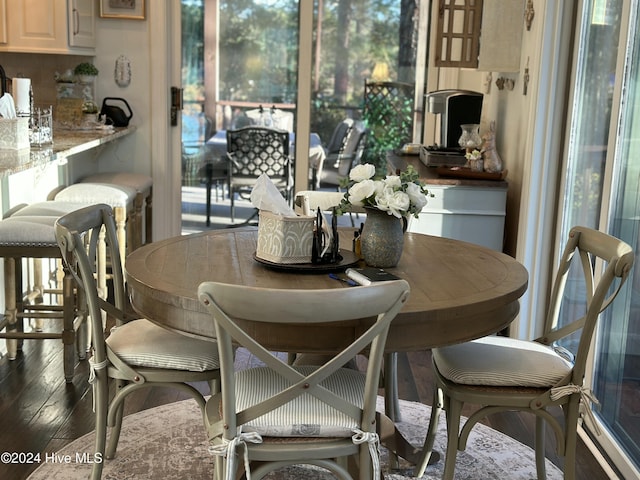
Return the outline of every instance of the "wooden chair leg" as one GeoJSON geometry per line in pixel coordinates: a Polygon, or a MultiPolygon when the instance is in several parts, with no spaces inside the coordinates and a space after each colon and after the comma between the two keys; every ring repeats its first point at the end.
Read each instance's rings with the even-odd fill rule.
{"type": "Polygon", "coordinates": [[[100,480],[102,476],[102,471],[103,467],[106,442],[107,430],[108,398],[108,382],[106,369],[96,370],[96,382],[93,390],[95,413],[95,447],[94,452],[102,457],[102,461],[93,463],[91,478],[93,480],[100,480]]]}
{"type": "Polygon", "coordinates": [[[446,402],[447,436],[447,447],[445,457],[445,465],[443,475],[443,480],[453,480],[459,441],[460,418],[462,407],[462,403],[447,397],[446,402]]]}
{"type": "Polygon", "coordinates": [[[537,476],[538,480],[542,480],[546,479],[545,452],[545,425],[544,420],[540,417],[536,416],[535,443],[535,452],[537,476]]]}
{"type": "MultiPolygon", "coordinates": [[[[74,324],[75,318],[75,307],[73,299],[75,287],[73,278],[70,272],[65,267],[65,275],[63,279],[63,295],[64,299],[63,308],[63,330],[62,334],[64,363],[63,363],[65,379],[67,383],[71,383],[73,379],[75,365],[76,345],[76,333],[74,324]]],[[[84,351],[81,357],[84,358],[84,351]]]]}
{"type": "Polygon", "coordinates": [[[414,476],[418,478],[423,476],[431,458],[433,451],[433,447],[438,428],[438,424],[443,405],[442,391],[438,388],[434,388],[434,395],[428,427],[428,429],[419,462],[416,465],[414,476]]]}

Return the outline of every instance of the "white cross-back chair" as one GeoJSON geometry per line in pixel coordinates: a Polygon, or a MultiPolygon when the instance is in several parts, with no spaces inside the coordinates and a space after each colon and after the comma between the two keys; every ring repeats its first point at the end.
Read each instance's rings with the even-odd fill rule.
{"type": "Polygon", "coordinates": [[[570,232],[553,287],[543,335],[533,342],[503,337],[487,337],[474,341],[433,350],[433,364],[436,388],[429,428],[425,441],[422,461],[417,465],[416,477],[422,476],[431,454],[440,411],[445,409],[448,435],[443,479],[453,479],[457,450],[464,450],[470,431],[477,422],[486,416],[501,411],[524,411],[536,415],[536,439],[535,443],[537,475],[539,480],[545,479],[545,424],[550,425],[555,435],[558,454],[564,457],[564,479],[575,480],[575,458],[577,427],[581,414],[590,415],[592,395],[584,386],[585,368],[593,336],[600,313],[610,305],[628,276],[634,261],[634,252],[628,244],[604,233],[584,227],[574,227],[570,232]],[[568,282],[574,284],[582,278],[586,294],[582,303],[577,305],[578,299],[567,296],[564,289],[568,282]],[[473,413],[460,430],[461,410],[466,403],[483,406],[473,413]],[[570,313],[572,320],[558,325],[561,309],[570,313]],[[561,407],[564,418],[559,422],[548,408],[561,407]],[[561,342],[570,336],[575,348],[567,349],[561,342]],[[604,265],[601,275],[594,275],[604,265]]]}
{"type": "MultiPolygon", "coordinates": [[[[96,436],[95,453],[102,458],[112,458],[115,454],[122,421],[125,396],[141,388],[165,386],[179,389],[191,395],[203,410],[205,405],[204,397],[196,388],[186,382],[208,382],[212,393],[218,390],[219,366],[216,344],[174,333],[145,319],[134,317],[126,294],[115,223],[111,206],[98,204],[62,216],[55,223],[56,239],[65,262],[79,286],[79,316],[85,316],[91,324],[93,347],[90,381],[94,386],[94,407],[96,415],[96,436]],[[110,276],[113,282],[112,297],[104,301],[99,295],[96,277],[105,275],[107,257],[110,261],[110,276]],[[102,321],[103,311],[115,319],[116,327],[105,337],[102,321]],[[109,380],[116,381],[115,395],[109,403],[109,380]],[[109,442],[105,452],[107,426],[112,427],[109,442]]],[[[103,462],[94,462],[91,479],[101,478],[103,462]]]]}
{"type": "MultiPolygon", "coordinates": [[[[212,314],[220,353],[222,391],[207,401],[206,420],[213,453],[219,456],[216,462],[216,479],[234,480],[244,470],[255,480],[280,467],[295,464],[314,464],[329,470],[340,479],[351,479],[345,463],[335,459],[356,456],[361,480],[380,479],[376,427],[376,402],[381,361],[389,325],[408,297],[410,287],[403,279],[364,287],[311,290],[284,290],[241,286],[209,282],[202,283],[199,288],[199,298],[212,314]],[[309,324],[354,321],[354,338],[338,340],[340,352],[318,352],[332,355],[322,366],[292,366],[277,357],[251,335],[253,323],[269,324],[276,328],[300,323],[309,324]],[[233,370],[233,351],[236,344],[244,347],[266,365],[237,372],[233,370]],[[366,372],[342,367],[364,350],[369,352],[366,372]]],[[[314,346],[314,339],[309,337],[309,348],[314,346]]]]}

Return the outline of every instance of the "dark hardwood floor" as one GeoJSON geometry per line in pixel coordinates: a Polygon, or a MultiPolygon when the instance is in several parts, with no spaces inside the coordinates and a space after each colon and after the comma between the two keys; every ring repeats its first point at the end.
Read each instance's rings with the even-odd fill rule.
{"type": "MultiPolygon", "coordinates": [[[[68,442],[93,430],[92,394],[88,379],[89,368],[87,360],[79,363],[72,383],[66,385],[63,375],[61,343],[54,340],[25,341],[23,351],[15,361],[9,361],[4,355],[0,360],[0,446],[0,452],[13,452],[23,454],[39,454],[44,457],[45,452],[55,452],[68,442]]],[[[430,404],[432,399],[430,354],[426,351],[399,355],[399,392],[402,399],[430,404]]],[[[485,423],[530,446],[533,441],[534,421],[523,414],[498,414],[485,423]]],[[[168,389],[155,388],[139,391],[129,397],[125,405],[127,414],[182,399],[184,394],[168,389]]],[[[577,459],[577,479],[599,480],[608,478],[584,444],[579,440],[577,459]]],[[[15,480],[25,479],[37,467],[38,463],[10,464],[0,461],[0,479],[15,480]]],[[[553,449],[553,440],[549,440],[547,455],[556,465],[560,463],[553,449]]],[[[4,353],[4,341],[0,349],[4,353]]]]}

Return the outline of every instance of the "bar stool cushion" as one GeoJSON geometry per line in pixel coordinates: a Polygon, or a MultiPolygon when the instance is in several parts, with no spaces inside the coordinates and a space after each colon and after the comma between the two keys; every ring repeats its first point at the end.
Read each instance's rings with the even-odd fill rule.
{"type": "Polygon", "coordinates": [[[15,216],[0,221],[0,247],[18,246],[25,247],[46,247],[57,246],[54,229],[54,225],[56,220],[56,216],[27,216],[15,217],[15,216]]]}
{"type": "Polygon", "coordinates": [[[137,192],[134,188],[110,184],[94,183],[76,183],[65,188],[56,194],[54,200],[59,201],[74,202],[88,204],[94,204],[103,203],[115,207],[119,207],[130,208],[133,204],[137,192]]]}
{"type": "Polygon", "coordinates": [[[68,213],[78,210],[87,206],[86,203],[82,203],[61,201],[44,201],[27,205],[11,214],[11,217],[38,216],[48,216],[59,217],[68,213]]]}
{"type": "Polygon", "coordinates": [[[90,175],[81,179],[79,183],[98,183],[119,185],[136,189],[137,192],[147,192],[153,187],[153,181],[151,177],[143,174],[124,172],[104,172],[90,175]]]}
{"type": "Polygon", "coordinates": [[[145,319],[137,319],[129,322],[121,326],[113,328],[106,342],[114,353],[122,360],[132,366],[202,372],[220,368],[216,343],[192,338],[172,332],[145,319]]]}

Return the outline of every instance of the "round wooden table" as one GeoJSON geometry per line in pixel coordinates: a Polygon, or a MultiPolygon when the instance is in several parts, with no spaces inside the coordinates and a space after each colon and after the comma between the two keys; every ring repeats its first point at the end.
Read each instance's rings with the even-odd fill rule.
{"type": "MultiPolygon", "coordinates": [[[[412,290],[408,301],[392,323],[386,344],[385,373],[385,389],[386,417],[399,421],[396,378],[396,352],[422,350],[475,339],[502,330],[513,320],[519,311],[519,298],[527,289],[528,277],[526,269],[512,257],[483,247],[455,240],[419,234],[406,233],[403,253],[398,266],[387,270],[408,281],[412,290]]],[[[125,270],[133,308],[145,318],[180,332],[210,339],[215,337],[212,318],[197,298],[198,285],[204,281],[214,281],[260,287],[309,289],[326,288],[351,288],[344,283],[330,278],[328,274],[276,269],[265,266],[254,259],[257,240],[257,228],[244,228],[212,231],[173,238],[148,244],[132,252],[126,259],[125,270]]],[[[334,351],[350,343],[368,324],[367,319],[338,326],[306,325],[279,327],[260,324],[250,326],[253,335],[273,351],[318,353],[334,351]]],[[[395,431],[391,429],[380,437],[390,450],[415,463],[420,453],[395,431]]],[[[340,245],[351,245],[354,229],[340,229],[340,245]]]]}
{"type": "MultiPolygon", "coordinates": [[[[418,234],[406,233],[402,259],[397,266],[387,270],[408,281],[412,290],[408,302],[392,323],[386,346],[389,352],[422,350],[470,340],[496,332],[506,327],[519,312],[519,298],[527,289],[528,275],[526,269],[512,257],[483,247],[455,240],[418,234]]],[[[332,279],[325,273],[307,273],[277,270],[265,266],[255,260],[257,228],[243,228],[212,231],[167,239],[146,245],[132,252],[126,259],[126,275],[133,308],[141,315],[153,321],[181,332],[209,338],[215,337],[211,316],[197,299],[198,285],[203,281],[214,281],[260,287],[283,288],[352,288],[343,283],[332,279]]],[[[289,326],[284,333],[271,328],[264,331],[264,340],[273,350],[295,352],[333,350],[351,339],[362,325],[355,322],[339,327],[302,327],[293,331],[289,326]]],[[[341,229],[341,246],[351,245],[353,234],[351,229],[341,229]]]]}

